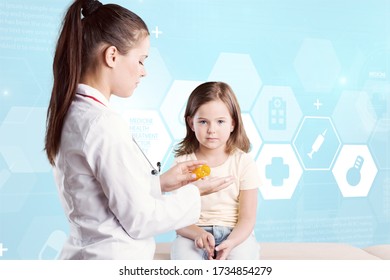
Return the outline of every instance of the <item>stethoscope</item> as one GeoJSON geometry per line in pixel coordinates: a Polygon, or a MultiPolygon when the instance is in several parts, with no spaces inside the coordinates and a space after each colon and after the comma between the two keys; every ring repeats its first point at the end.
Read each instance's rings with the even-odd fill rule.
{"type": "Polygon", "coordinates": [[[155,168],[152,164],[149,159],[145,154],[134,138],[134,136],[132,139],[133,141],[141,152],[144,157],[147,161],[152,169],[151,172],[151,174],[156,176],[159,175],[160,171],[161,171],[161,163],[159,162],[157,162],[157,167],[158,169],[155,168]]]}
{"type": "MultiPolygon", "coordinates": [[[[132,139],[133,141],[141,152],[144,157],[147,161],[152,169],[151,172],[151,174],[156,176],[159,175],[159,174],[161,170],[161,163],[159,162],[157,162],[157,169],[153,166],[149,159],[145,154],[134,138],[133,136],[132,139]]],[[[107,106],[101,102],[101,101],[94,97],[86,94],[76,93],[77,95],[92,99],[93,100],[103,105],[103,106],[107,106]]]]}

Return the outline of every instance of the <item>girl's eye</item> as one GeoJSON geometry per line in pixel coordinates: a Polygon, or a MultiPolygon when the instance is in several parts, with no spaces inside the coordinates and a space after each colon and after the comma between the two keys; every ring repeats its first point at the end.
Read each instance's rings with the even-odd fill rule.
{"type": "Polygon", "coordinates": [[[223,120],[218,120],[218,123],[221,124],[225,123],[225,121],[223,120]]]}
{"type": "Polygon", "coordinates": [[[139,64],[143,66],[144,66],[144,63],[141,61],[139,61],[139,64]]]}
{"type": "Polygon", "coordinates": [[[208,123],[204,120],[200,120],[199,123],[201,124],[205,124],[208,123]]]}

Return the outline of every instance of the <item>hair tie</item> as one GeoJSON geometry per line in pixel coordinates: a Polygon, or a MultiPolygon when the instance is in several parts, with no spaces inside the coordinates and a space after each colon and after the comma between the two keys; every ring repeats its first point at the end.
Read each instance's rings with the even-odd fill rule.
{"type": "Polygon", "coordinates": [[[102,7],[102,3],[97,0],[87,0],[86,2],[85,0],[82,10],[82,14],[85,18],[86,17],[90,15],[96,11],[101,5],[102,7]]]}

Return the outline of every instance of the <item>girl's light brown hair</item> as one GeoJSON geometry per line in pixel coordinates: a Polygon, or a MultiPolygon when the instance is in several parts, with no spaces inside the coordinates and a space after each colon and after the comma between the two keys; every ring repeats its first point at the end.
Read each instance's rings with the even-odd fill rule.
{"type": "Polygon", "coordinates": [[[195,88],[188,98],[184,118],[186,125],[186,135],[182,141],[177,146],[175,150],[175,156],[190,154],[195,152],[199,147],[199,143],[195,136],[195,132],[192,130],[187,121],[188,117],[193,118],[199,107],[211,101],[220,100],[226,105],[235,124],[234,128],[226,144],[226,152],[230,153],[237,148],[245,152],[249,152],[250,148],[250,142],[245,131],[241,115],[240,107],[236,97],[232,89],[227,83],[211,81],[202,84],[195,88]]]}
{"type": "Polygon", "coordinates": [[[46,133],[45,142],[45,150],[50,163],[54,166],[54,160],[59,150],[63,125],[66,115],[75,95],[77,86],[86,71],[90,71],[97,67],[97,63],[98,50],[105,46],[115,46],[121,54],[125,54],[142,39],[149,34],[148,28],[143,20],[136,14],[121,6],[113,4],[102,5],[99,1],[89,0],[76,0],[69,8],[64,19],[56,47],[53,64],[53,74],[54,78],[50,101],[47,113],[46,133]]]}

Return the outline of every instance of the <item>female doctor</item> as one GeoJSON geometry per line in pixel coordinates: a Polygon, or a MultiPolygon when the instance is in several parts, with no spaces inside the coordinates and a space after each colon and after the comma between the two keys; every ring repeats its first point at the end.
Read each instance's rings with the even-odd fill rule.
{"type": "Polygon", "coordinates": [[[153,259],[155,247],[154,235],[186,226],[198,221],[200,211],[200,196],[217,191],[231,184],[233,178],[227,177],[194,182],[192,171],[204,161],[191,161],[180,164],[160,175],[139,148],[128,129],[128,124],[109,107],[109,96],[130,97],[142,77],[146,75],[144,63],[149,51],[149,31],[143,20],[132,12],[120,6],[113,4],[102,5],[99,1],[87,0],[76,0],[69,8],[65,16],[56,47],[53,65],[54,82],[47,114],[47,125],[45,143],[45,148],[49,161],[53,166],[55,179],[64,209],[70,225],[70,234],[60,255],[60,259],[153,259]],[[176,191],[168,195],[162,193],[176,191]]]}

